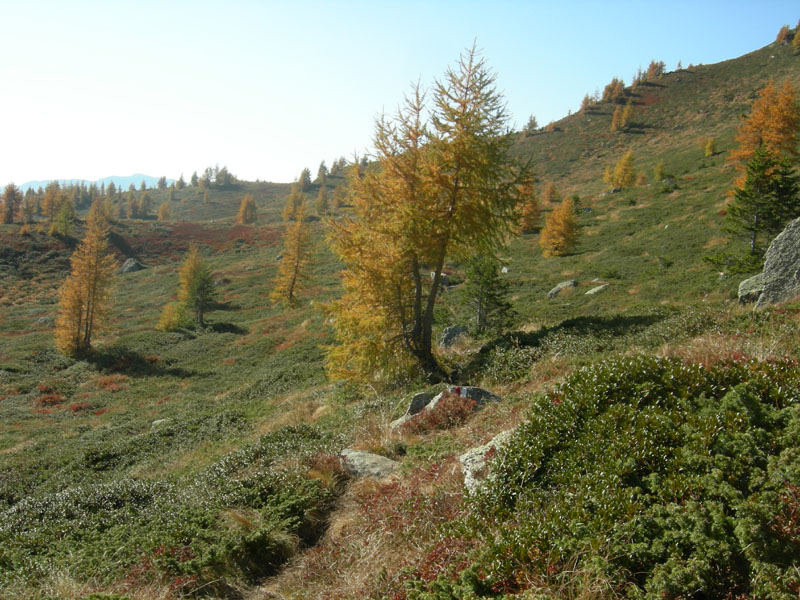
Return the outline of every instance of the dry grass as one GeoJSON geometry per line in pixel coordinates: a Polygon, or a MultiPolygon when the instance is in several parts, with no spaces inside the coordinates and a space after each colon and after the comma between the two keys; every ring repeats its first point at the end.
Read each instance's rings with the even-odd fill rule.
{"type": "Polygon", "coordinates": [[[386,586],[391,584],[403,566],[415,566],[439,540],[438,526],[456,516],[461,509],[463,481],[458,464],[452,459],[424,470],[414,470],[404,476],[379,480],[368,478],[352,482],[341,500],[338,508],[331,516],[326,534],[317,546],[296,557],[282,573],[266,582],[251,598],[308,599],[330,600],[334,599],[380,597],[386,586]]]}

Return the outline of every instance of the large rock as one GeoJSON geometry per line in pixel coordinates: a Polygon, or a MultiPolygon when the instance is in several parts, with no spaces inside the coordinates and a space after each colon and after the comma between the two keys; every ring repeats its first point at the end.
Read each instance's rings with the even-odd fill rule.
{"type": "Polygon", "coordinates": [[[511,436],[515,431],[512,429],[500,433],[487,443],[483,445],[469,450],[459,457],[464,477],[464,485],[470,491],[474,491],[483,480],[488,476],[489,472],[488,462],[494,457],[497,451],[511,436]]]}
{"type": "Polygon", "coordinates": [[[764,273],[760,273],[741,282],[738,288],[738,300],[739,304],[744,304],[756,302],[758,301],[764,290],[764,273]]]}
{"type": "Polygon", "coordinates": [[[578,282],[575,280],[569,280],[560,283],[548,292],[548,298],[552,299],[556,297],[562,290],[569,288],[573,288],[578,286],[578,282]]]}
{"type": "Polygon", "coordinates": [[[771,243],[766,254],[763,275],[763,291],[757,302],[757,307],[762,307],[768,304],[776,304],[793,298],[800,295],[800,217],[789,223],[786,227],[771,243]]]}
{"type": "Polygon", "coordinates": [[[119,269],[120,273],[125,273],[136,272],[147,268],[137,260],[133,258],[128,258],[119,269]]]}
{"type": "Polygon", "coordinates": [[[440,341],[440,346],[444,348],[450,347],[458,338],[468,333],[467,327],[462,325],[455,325],[444,328],[440,341]]]}
{"type": "Polygon", "coordinates": [[[607,283],[603,283],[605,284],[602,284],[592,288],[585,293],[585,295],[594,295],[602,291],[608,287],[610,285],[607,283]]]}
{"type": "Polygon", "coordinates": [[[386,457],[368,452],[364,451],[349,449],[344,449],[340,455],[342,460],[343,466],[347,472],[356,477],[384,477],[395,471],[399,467],[399,463],[386,457]]]}
{"type": "MultiPolygon", "coordinates": [[[[431,394],[419,394],[415,395],[406,414],[392,422],[389,427],[396,429],[404,425],[422,412],[434,410],[444,396],[445,392],[443,392],[430,398],[431,394]]],[[[457,395],[463,398],[467,398],[472,400],[476,403],[474,409],[477,410],[481,408],[489,402],[501,402],[500,397],[482,388],[474,386],[450,386],[447,390],[448,393],[457,395]]]]}

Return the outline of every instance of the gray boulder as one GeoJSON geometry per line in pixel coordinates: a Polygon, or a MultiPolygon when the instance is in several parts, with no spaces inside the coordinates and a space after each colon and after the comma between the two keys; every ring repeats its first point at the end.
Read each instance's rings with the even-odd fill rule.
{"type": "Polygon", "coordinates": [[[786,227],[771,243],[766,253],[763,275],[763,283],[764,289],[757,302],[757,308],[786,301],[800,295],[800,217],[789,223],[786,227]]]}
{"type": "Polygon", "coordinates": [[[119,269],[119,273],[128,273],[140,271],[148,268],[142,264],[137,260],[133,258],[128,258],[119,269]]]}
{"type": "MultiPolygon", "coordinates": [[[[390,429],[396,429],[402,426],[414,418],[419,414],[425,411],[433,410],[444,397],[444,391],[435,396],[426,398],[424,396],[432,396],[432,394],[417,394],[413,399],[407,413],[390,424],[390,429]],[[413,408],[417,412],[412,412],[413,408]]],[[[456,394],[463,398],[468,398],[476,402],[474,409],[477,410],[481,408],[489,402],[501,402],[500,397],[484,389],[474,386],[451,386],[446,390],[451,394],[456,394]]]]}
{"type": "Polygon", "coordinates": [[[462,325],[455,325],[444,328],[440,341],[440,346],[444,348],[449,347],[460,337],[468,333],[467,327],[462,325]]]}
{"type": "Polygon", "coordinates": [[[764,290],[764,273],[760,273],[743,281],[739,284],[738,291],[738,300],[739,304],[744,304],[756,302],[758,301],[764,290]]]}
{"type": "Polygon", "coordinates": [[[552,299],[556,297],[562,290],[569,288],[573,288],[578,286],[578,282],[575,280],[569,280],[560,283],[548,292],[548,298],[552,299]]]}
{"type": "Polygon", "coordinates": [[[459,457],[464,477],[464,485],[470,491],[474,491],[479,485],[489,474],[489,470],[488,463],[498,450],[513,434],[515,430],[511,429],[500,433],[487,443],[483,445],[469,450],[459,457]]]}
{"type": "Polygon", "coordinates": [[[424,409],[431,401],[435,397],[435,393],[424,392],[415,394],[412,398],[408,409],[406,413],[408,415],[415,415],[424,409]]]}
{"type": "Polygon", "coordinates": [[[386,457],[374,454],[369,452],[350,449],[344,449],[340,455],[343,466],[347,472],[356,477],[384,477],[392,473],[399,467],[399,463],[386,457]]]}

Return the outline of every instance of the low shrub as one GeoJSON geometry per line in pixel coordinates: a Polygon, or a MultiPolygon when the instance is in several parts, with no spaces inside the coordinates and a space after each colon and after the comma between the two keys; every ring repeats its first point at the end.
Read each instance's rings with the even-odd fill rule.
{"type": "Polygon", "coordinates": [[[577,371],[549,393],[533,397],[530,418],[498,453],[489,479],[470,497],[468,516],[446,530],[480,542],[470,556],[472,566],[443,580],[426,581],[418,572],[406,585],[409,599],[470,598],[525,592],[527,597],[548,597],[590,582],[602,582],[608,598],[617,595],[644,600],[697,597],[796,599],[800,583],[796,560],[800,553],[800,456],[796,450],[800,426],[800,369],[793,360],[759,362],[743,359],[706,366],[667,359],[636,357],[603,362],[577,371]]]}
{"type": "Polygon", "coordinates": [[[463,424],[475,410],[476,405],[475,401],[450,392],[444,392],[435,407],[423,410],[402,426],[403,430],[417,434],[425,432],[448,429],[463,424]]]}

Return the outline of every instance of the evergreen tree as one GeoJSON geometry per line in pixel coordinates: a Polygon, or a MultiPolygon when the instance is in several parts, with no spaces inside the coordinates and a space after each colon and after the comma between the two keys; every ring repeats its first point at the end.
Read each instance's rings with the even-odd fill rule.
{"type": "Polygon", "coordinates": [[[301,173],[300,177],[298,181],[301,191],[305,192],[309,190],[311,186],[311,177],[309,168],[304,168],[301,173]]]}
{"type": "Polygon", "coordinates": [[[85,237],[71,257],[71,272],[59,290],[59,312],[56,320],[55,337],[56,346],[64,353],[71,356],[86,354],[91,348],[92,337],[104,322],[111,306],[111,289],[113,284],[116,262],[107,245],[108,226],[104,219],[95,212],[88,219],[88,229],[85,237]]]}
{"type": "Polygon", "coordinates": [[[216,300],[216,294],[211,273],[207,266],[199,254],[197,246],[192,245],[189,250],[185,259],[179,270],[179,277],[180,285],[177,299],[193,314],[195,320],[201,327],[205,325],[204,318],[205,313],[213,306],[216,300]]]}
{"type": "Polygon", "coordinates": [[[511,324],[513,313],[511,305],[507,299],[510,289],[509,283],[501,276],[499,260],[493,255],[478,255],[469,259],[466,270],[466,281],[464,287],[464,295],[474,317],[474,331],[476,335],[481,335],[488,331],[498,331],[511,324]]]}
{"type": "Polygon", "coordinates": [[[10,183],[5,186],[2,197],[3,206],[2,215],[2,222],[6,224],[10,224],[14,222],[20,210],[20,206],[22,202],[22,194],[15,184],[10,183]]]}
{"type": "Polygon", "coordinates": [[[273,302],[280,302],[293,307],[297,302],[297,296],[303,284],[308,278],[308,266],[311,254],[310,239],[305,218],[305,202],[302,200],[296,211],[294,223],[287,224],[282,253],[282,257],[270,296],[273,302]]]}
{"type": "Polygon", "coordinates": [[[241,201],[239,210],[235,221],[240,224],[250,224],[255,222],[257,217],[257,209],[255,201],[252,195],[248,194],[245,194],[241,201]]]}
{"type": "Polygon", "coordinates": [[[544,256],[562,256],[568,253],[576,243],[578,236],[578,223],[575,213],[574,202],[572,198],[566,198],[561,204],[546,217],[545,225],[541,232],[539,243],[544,256]]]}
{"type": "Polygon", "coordinates": [[[198,187],[199,183],[197,172],[195,170],[192,175],[190,181],[191,186],[195,188],[198,187]]]}
{"type": "Polygon", "coordinates": [[[183,189],[186,187],[186,183],[184,179],[182,172],[179,178],[176,183],[176,188],[179,190],[183,189]]]}
{"type": "Polygon", "coordinates": [[[327,189],[324,184],[320,185],[317,197],[315,206],[317,215],[321,217],[329,213],[329,206],[327,194],[327,189]]]}
{"type": "Polygon", "coordinates": [[[730,233],[746,238],[748,242],[750,256],[761,256],[770,240],[781,231],[788,221],[800,215],[800,189],[797,176],[790,167],[787,160],[775,158],[766,148],[758,148],[746,166],[745,179],[742,187],[735,190],[732,202],[728,207],[726,229],[730,233]]]}
{"type": "Polygon", "coordinates": [[[161,176],[158,180],[157,183],[157,187],[159,190],[163,190],[167,188],[167,180],[165,176],[161,176]]]}
{"type": "Polygon", "coordinates": [[[73,224],[76,214],[74,204],[71,198],[63,198],[56,217],[51,224],[49,231],[50,235],[56,234],[64,237],[69,237],[72,233],[73,224]]]}
{"type": "Polygon", "coordinates": [[[45,189],[42,202],[42,211],[48,223],[52,223],[58,213],[62,199],[62,192],[59,183],[56,181],[48,183],[45,189]]]}
{"type": "Polygon", "coordinates": [[[153,202],[151,197],[148,192],[144,192],[141,196],[138,205],[138,214],[139,218],[148,218],[152,211],[152,206],[153,202]]]}
{"type": "Polygon", "coordinates": [[[319,185],[325,185],[327,180],[328,170],[325,164],[324,159],[320,164],[318,169],[317,176],[317,181],[319,185]]]}

